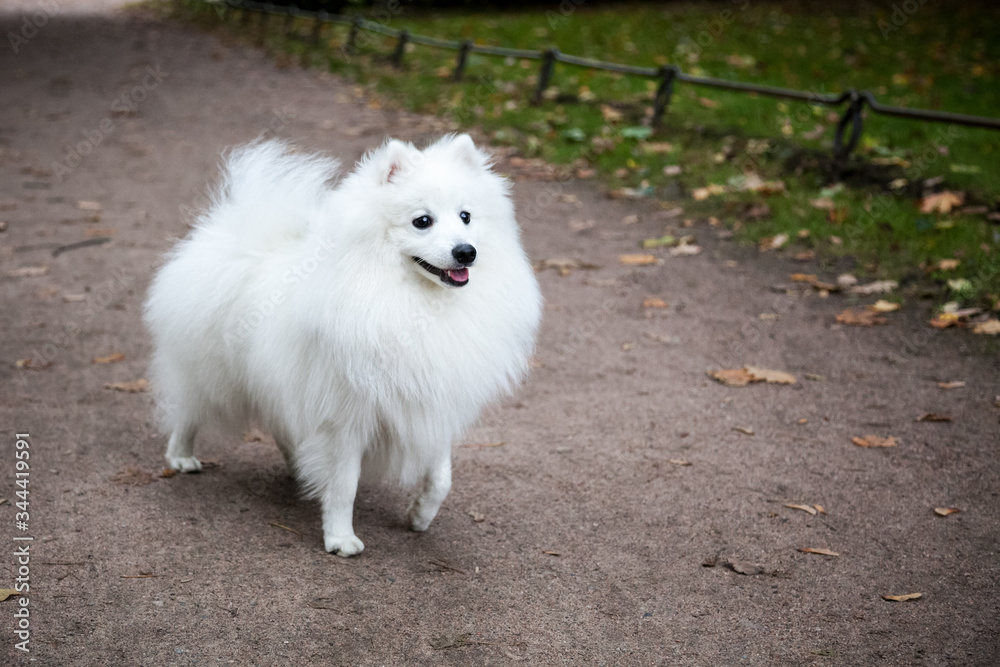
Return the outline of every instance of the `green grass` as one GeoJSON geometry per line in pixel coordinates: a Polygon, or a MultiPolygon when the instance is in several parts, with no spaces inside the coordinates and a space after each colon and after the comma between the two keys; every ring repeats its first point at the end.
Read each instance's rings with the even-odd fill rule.
{"type": "MultiPolygon", "coordinates": [[[[387,63],[395,40],[365,33],[356,52],[346,50],[347,26],[326,26],[319,49],[309,43],[310,22],[296,21],[291,36],[281,34],[282,19],[273,18],[265,44],[274,51],[352,77],[388,104],[453,118],[459,127],[480,126],[499,144],[517,146],[522,154],[595,169],[610,188],[639,188],[669,205],[682,205],[690,218],[717,216],[748,244],[783,232],[793,239],[781,252],[815,251],[819,263],[829,265],[840,256],[854,256],[859,275],[912,281],[922,291],[937,285],[939,299],[992,307],[1000,298],[1000,226],[981,213],[919,213],[922,181],[943,176],[941,188],[966,192],[966,204],[1000,208],[1000,132],[866,115],[863,139],[844,176],[847,187],[835,187],[829,157],[837,112],[828,108],[678,84],[662,127],[648,133],[655,81],[558,64],[543,104],[531,106],[540,62],[470,55],[464,83],[450,81],[456,52],[411,44],[401,70],[387,63]],[[748,171],[785,184],[785,192],[767,196],[735,187],[748,171]],[[731,185],[726,192],[698,201],[690,193],[712,184],[731,185]],[[763,197],[771,215],[752,220],[744,212],[763,197]],[[958,268],[945,272],[930,270],[940,259],[961,259],[958,268]],[[834,212],[816,208],[809,202],[825,195],[834,201],[834,212]],[[681,175],[664,175],[667,165],[680,165],[681,175]],[[957,293],[946,281],[966,279],[957,293]]],[[[531,49],[555,46],[565,53],[645,66],[678,63],[686,73],[828,93],[854,88],[871,90],[882,103],[990,116],[1000,115],[1000,10],[987,3],[925,3],[895,31],[891,5],[836,3],[834,10],[819,4],[734,1],[577,8],[565,17],[554,2],[550,11],[416,14],[405,9],[395,15],[358,12],[363,17],[424,35],[531,49]]],[[[217,13],[189,2],[185,15],[210,24],[220,22],[217,13]]],[[[226,29],[253,39],[258,33],[255,16],[248,26],[231,19],[226,29]]]]}

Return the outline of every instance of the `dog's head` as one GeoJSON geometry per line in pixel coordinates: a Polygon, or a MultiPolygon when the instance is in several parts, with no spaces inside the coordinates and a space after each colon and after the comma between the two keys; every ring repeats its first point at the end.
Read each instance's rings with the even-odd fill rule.
{"type": "Polygon", "coordinates": [[[478,149],[467,134],[449,135],[422,151],[407,143],[391,140],[369,155],[360,168],[358,175],[376,185],[377,199],[390,243],[410,269],[437,285],[449,287],[462,287],[473,281],[477,267],[490,250],[490,237],[513,226],[513,214],[504,180],[491,172],[488,157],[478,149]]]}

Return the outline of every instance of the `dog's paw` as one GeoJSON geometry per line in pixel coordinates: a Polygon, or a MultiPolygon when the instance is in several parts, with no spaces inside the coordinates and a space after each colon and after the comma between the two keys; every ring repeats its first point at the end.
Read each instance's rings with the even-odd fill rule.
{"type": "Polygon", "coordinates": [[[428,516],[420,511],[415,505],[409,510],[408,515],[411,530],[418,532],[426,532],[434,518],[434,513],[428,516]]]}
{"type": "Polygon", "coordinates": [[[350,557],[358,554],[362,552],[364,548],[364,544],[355,535],[330,536],[325,536],[324,540],[326,552],[342,557],[350,557]]]}
{"type": "Polygon", "coordinates": [[[181,457],[167,456],[168,466],[174,470],[185,473],[196,473],[202,471],[202,463],[195,457],[181,457]]]}

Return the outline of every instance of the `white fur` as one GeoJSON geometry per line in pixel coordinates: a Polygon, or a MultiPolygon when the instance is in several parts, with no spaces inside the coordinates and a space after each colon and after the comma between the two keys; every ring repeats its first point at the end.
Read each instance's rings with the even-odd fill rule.
{"type": "Polygon", "coordinates": [[[522,248],[506,181],[490,171],[489,162],[466,135],[448,136],[422,151],[395,140],[370,153],[335,188],[336,161],[298,154],[279,142],[259,142],[234,151],[227,160],[222,185],[190,236],[175,247],[151,284],[144,317],[155,343],[152,376],[170,438],[165,458],[172,468],[189,473],[202,469],[192,447],[198,426],[214,418],[236,429],[254,418],[270,429],[306,492],[322,502],[325,549],[346,557],[364,549],[352,528],[352,508],[359,478],[420,485],[408,515],[413,530],[426,530],[451,487],[451,446],[488,403],[513,389],[525,375],[539,325],[541,298],[531,266],[522,248]],[[466,285],[453,288],[412,261],[415,255],[441,269],[460,269],[450,250],[467,242],[477,249],[466,285]],[[431,228],[419,231],[411,222],[424,214],[435,218],[431,228]],[[463,210],[472,214],[468,226],[459,217],[463,210]]]}

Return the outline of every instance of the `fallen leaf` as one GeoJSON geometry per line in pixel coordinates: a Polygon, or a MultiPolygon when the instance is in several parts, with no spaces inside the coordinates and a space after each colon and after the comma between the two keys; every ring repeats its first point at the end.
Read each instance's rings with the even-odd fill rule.
{"type": "Polygon", "coordinates": [[[945,415],[934,413],[925,413],[918,417],[915,421],[920,422],[951,422],[953,421],[952,417],[945,415]]]}
{"type": "Polygon", "coordinates": [[[754,381],[761,381],[776,384],[796,384],[796,380],[794,376],[785,372],[748,366],[743,369],[752,376],[754,381]]]}
{"type": "Polygon", "coordinates": [[[732,386],[742,386],[754,382],[764,382],[778,384],[796,384],[795,377],[785,372],[747,366],[741,369],[721,370],[707,373],[711,377],[724,384],[732,386]]]}
{"type": "Polygon", "coordinates": [[[956,269],[960,264],[960,259],[942,259],[935,264],[933,268],[940,271],[948,271],[956,269]]]}
{"type": "Polygon", "coordinates": [[[868,305],[867,309],[873,312],[882,313],[893,312],[900,309],[901,304],[888,301],[883,299],[879,299],[873,304],[868,305]]]}
{"type": "Polygon", "coordinates": [[[880,448],[895,447],[900,443],[892,436],[884,438],[873,435],[867,435],[863,437],[852,437],[851,442],[859,447],[874,448],[880,448]]]}
{"type": "Polygon", "coordinates": [[[822,505],[816,504],[812,506],[820,513],[826,515],[827,513],[822,505]]]}
{"type": "Polygon", "coordinates": [[[936,212],[946,214],[951,212],[952,208],[959,206],[964,202],[965,196],[964,192],[955,192],[946,190],[941,192],[928,195],[921,199],[920,208],[920,213],[927,213],[936,212]]]}
{"type": "Polygon", "coordinates": [[[114,483],[127,486],[142,486],[150,484],[154,481],[154,477],[151,473],[136,466],[130,465],[116,472],[111,479],[114,483]]]}
{"type": "Polygon", "coordinates": [[[626,342],[621,345],[621,349],[626,352],[630,351],[635,348],[635,343],[633,342],[626,342]]]}
{"type": "Polygon", "coordinates": [[[760,240],[758,246],[760,251],[763,252],[779,249],[787,243],[789,239],[789,234],[781,233],[771,237],[765,237],[760,240]]]}
{"type": "Polygon", "coordinates": [[[955,513],[959,513],[961,510],[957,508],[951,508],[939,507],[934,509],[934,513],[940,516],[945,517],[955,513]]]}
{"type": "Polygon", "coordinates": [[[682,174],[682,167],[678,165],[665,165],[662,171],[665,176],[676,176],[682,174]]]}
{"type": "Polygon", "coordinates": [[[654,297],[648,297],[644,299],[642,304],[644,308],[659,309],[664,309],[668,307],[668,303],[664,300],[660,298],[654,297]]]}
{"type": "Polygon", "coordinates": [[[975,334],[988,335],[996,335],[1000,334],[1000,320],[991,318],[983,322],[977,323],[974,327],[972,332],[975,334]]]}
{"type": "Polygon", "coordinates": [[[943,329],[960,325],[961,323],[961,317],[955,313],[949,312],[942,312],[929,321],[930,326],[939,329],[943,329]]]}
{"type": "Polygon", "coordinates": [[[621,121],[623,118],[623,113],[606,104],[602,104],[599,108],[604,120],[609,123],[613,123],[621,121]]]}
{"type": "Polygon", "coordinates": [[[547,555],[558,557],[561,556],[561,552],[551,551],[542,551],[542,554],[547,555]]]}
{"type": "Polygon", "coordinates": [[[158,477],[168,479],[173,477],[177,475],[177,471],[171,468],[163,468],[158,475],[158,477]]]}
{"type": "Polygon", "coordinates": [[[52,362],[48,361],[45,362],[29,358],[17,360],[14,367],[29,370],[43,370],[53,366],[52,362]]]}
{"type": "Polygon", "coordinates": [[[887,318],[880,316],[876,312],[868,310],[856,310],[848,308],[836,315],[836,322],[850,326],[861,326],[868,327],[887,324],[887,318]]]}
{"type": "Polygon", "coordinates": [[[753,377],[744,369],[734,369],[730,370],[722,370],[709,372],[709,376],[725,385],[734,386],[745,386],[753,381],[753,377]]]}
{"type": "Polygon", "coordinates": [[[470,511],[466,513],[472,518],[474,522],[479,523],[485,521],[485,515],[475,511],[470,511]]]}
{"type": "Polygon", "coordinates": [[[805,553],[821,555],[837,557],[839,553],[826,549],[820,548],[813,548],[808,547],[804,548],[799,548],[798,551],[805,553]]]}
{"type": "Polygon", "coordinates": [[[619,260],[623,265],[638,266],[656,264],[659,260],[654,255],[648,254],[623,254],[619,256],[619,260]]]}
{"type": "Polygon", "coordinates": [[[148,381],[145,378],[130,382],[120,382],[105,384],[106,389],[131,393],[139,393],[148,391],[148,381]]]}
{"type": "Polygon", "coordinates": [[[789,276],[793,282],[802,282],[813,283],[819,280],[815,274],[794,273],[789,276]]]}
{"type": "Polygon", "coordinates": [[[98,202],[94,201],[81,200],[77,202],[77,206],[79,210],[92,211],[99,211],[102,209],[102,205],[98,202]]]}
{"type": "Polygon", "coordinates": [[[849,292],[853,294],[869,295],[892,292],[899,287],[898,282],[894,280],[883,280],[874,282],[864,285],[856,285],[849,287],[849,292]]]}
{"type": "Polygon", "coordinates": [[[693,465],[689,461],[674,459],[668,459],[667,462],[673,465],[684,467],[693,465]]]}
{"type": "Polygon", "coordinates": [[[9,270],[5,274],[6,276],[12,278],[37,277],[43,276],[48,274],[49,269],[48,265],[36,265],[34,266],[27,266],[9,270]]]}
{"type": "Polygon", "coordinates": [[[702,248],[694,244],[686,243],[675,246],[668,251],[671,256],[692,256],[700,254],[702,252],[702,248]]]}
{"type": "Polygon", "coordinates": [[[732,427],[731,431],[733,430],[746,435],[751,436],[755,435],[755,431],[751,428],[745,427],[732,427]]]}
{"type": "Polygon", "coordinates": [[[11,597],[15,595],[27,595],[27,593],[19,593],[14,589],[5,589],[0,589],[0,602],[4,601],[11,597]]]}
{"type": "Polygon", "coordinates": [[[700,105],[706,108],[714,109],[719,107],[721,105],[718,101],[703,97],[699,97],[698,100],[700,105]]]}
{"type": "Polygon", "coordinates": [[[883,595],[882,598],[888,601],[904,602],[905,601],[917,599],[922,597],[922,593],[911,593],[913,594],[895,595],[883,595]]]}
{"type": "Polygon", "coordinates": [[[784,504],[784,507],[794,509],[800,510],[808,513],[811,515],[816,515],[818,510],[814,507],[809,505],[795,504],[784,504]]]}
{"type": "Polygon", "coordinates": [[[600,268],[598,265],[574,259],[562,258],[554,258],[541,260],[535,264],[535,271],[542,271],[548,269],[556,269],[560,276],[568,276],[574,270],[591,270],[600,268]]]}
{"type": "Polygon", "coordinates": [[[752,576],[764,573],[764,568],[757,564],[746,561],[738,560],[728,559],[723,562],[724,566],[739,574],[752,576]]]}
{"type": "Polygon", "coordinates": [[[948,382],[939,382],[937,386],[942,389],[946,390],[965,387],[967,383],[964,381],[952,381],[948,382]]]}
{"type": "Polygon", "coordinates": [[[98,357],[94,358],[92,364],[111,364],[119,362],[125,360],[126,356],[122,353],[114,353],[108,356],[98,357]]]}
{"type": "Polygon", "coordinates": [[[667,246],[671,246],[677,243],[678,241],[677,237],[667,234],[658,238],[651,238],[643,240],[641,246],[646,249],[667,246]]]}
{"type": "Polygon", "coordinates": [[[833,200],[829,198],[823,197],[819,197],[821,198],[811,199],[809,202],[812,207],[817,209],[824,210],[831,210],[835,208],[835,204],[833,200]]]}

